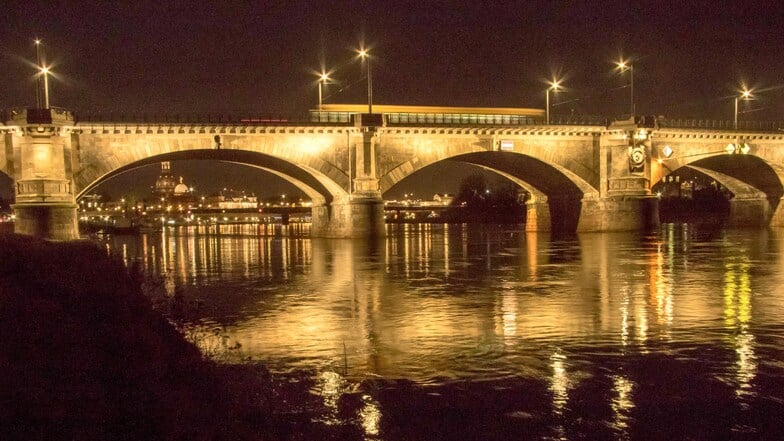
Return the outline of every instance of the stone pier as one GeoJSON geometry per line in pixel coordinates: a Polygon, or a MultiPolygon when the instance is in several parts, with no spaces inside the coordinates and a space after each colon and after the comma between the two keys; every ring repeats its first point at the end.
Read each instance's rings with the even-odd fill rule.
{"type": "Polygon", "coordinates": [[[366,198],[358,197],[347,201],[335,202],[329,205],[313,207],[312,212],[312,220],[311,235],[315,237],[336,238],[366,238],[381,237],[385,235],[384,206],[382,198],[366,198]]]}
{"type": "Polygon", "coordinates": [[[70,136],[70,129],[65,126],[73,125],[73,117],[71,113],[61,109],[48,108],[46,109],[21,109],[11,114],[13,124],[17,125],[19,131],[11,135],[14,154],[6,157],[13,160],[8,168],[14,172],[16,202],[12,206],[15,216],[15,233],[29,235],[54,240],[74,240],[79,238],[77,218],[77,207],[73,190],[70,136]]]}
{"type": "Polygon", "coordinates": [[[525,232],[550,232],[552,228],[550,207],[548,202],[536,201],[526,201],[526,213],[525,232]]]}
{"type": "Polygon", "coordinates": [[[754,228],[763,227],[768,225],[777,226],[774,223],[782,220],[780,210],[777,215],[773,213],[770,203],[767,198],[743,198],[735,197],[730,200],[730,210],[728,222],[728,226],[734,228],[754,228]]]}

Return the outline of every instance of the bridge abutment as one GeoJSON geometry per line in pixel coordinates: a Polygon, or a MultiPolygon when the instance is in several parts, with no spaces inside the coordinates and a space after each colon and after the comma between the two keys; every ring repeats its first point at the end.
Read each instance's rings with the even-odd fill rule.
{"type": "Polygon", "coordinates": [[[778,213],[774,213],[768,198],[735,198],[730,199],[730,210],[728,222],[728,226],[734,228],[753,228],[764,227],[769,225],[774,226],[774,222],[784,221],[784,216],[779,209],[778,213]]]}
{"type": "Polygon", "coordinates": [[[784,227],[784,196],[778,202],[775,207],[771,207],[772,212],[770,222],[770,226],[775,227],[784,227]]]}
{"type": "Polygon", "coordinates": [[[349,200],[339,202],[335,201],[329,205],[313,207],[312,214],[311,235],[315,237],[336,238],[364,238],[383,237],[385,233],[384,206],[383,201],[380,197],[356,197],[349,200]]]}
{"type": "Polygon", "coordinates": [[[60,109],[19,109],[12,113],[11,123],[18,128],[10,138],[6,137],[6,149],[10,149],[15,153],[6,157],[15,181],[15,202],[12,206],[15,216],[14,228],[16,233],[54,240],[74,240],[79,238],[75,198],[71,179],[72,175],[70,129],[65,126],[73,125],[73,117],[70,112],[60,109]]]}
{"type": "Polygon", "coordinates": [[[77,204],[60,204],[56,203],[48,204],[26,204],[12,204],[15,216],[14,233],[54,240],[75,240],[79,238],[77,218],[77,204]]]}
{"type": "Polygon", "coordinates": [[[577,230],[579,232],[621,231],[644,230],[655,228],[659,225],[659,198],[652,196],[642,197],[615,197],[590,200],[583,200],[577,230]]]}
{"type": "Polygon", "coordinates": [[[550,232],[552,228],[551,214],[548,202],[532,201],[528,201],[526,204],[526,211],[525,232],[550,232]]]}

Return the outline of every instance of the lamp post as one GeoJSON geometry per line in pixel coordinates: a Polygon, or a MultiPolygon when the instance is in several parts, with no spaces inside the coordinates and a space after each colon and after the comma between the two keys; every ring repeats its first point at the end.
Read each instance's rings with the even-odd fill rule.
{"type": "MultiPolygon", "coordinates": [[[[322,72],[319,79],[318,88],[319,97],[318,108],[319,112],[323,111],[322,110],[322,86],[327,83],[326,82],[329,78],[327,74],[323,72],[322,72]]],[[[318,116],[321,117],[321,115],[318,116]]]]}
{"type": "Polygon", "coordinates": [[[736,131],[738,128],[739,103],[739,99],[748,100],[751,98],[751,91],[744,87],[740,95],[739,95],[734,98],[734,120],[733,127],[736,131]]]}
{"type": "Polygon", "coordinates": [[[368,104],[368,113],[372,113],[372,82],[371,65],[369,53],[367,49],[361,49],[359,52],[359,56],[362,60],[367,62],[367,72],[368,104]]]}
{"type": "MultiPolygon", "coordinates": [[[[39,38],[34,39],[36,51],[36,66],[40,71],[42,67],[41,64],[40,46],[41,42],[39,38]]],[[[42,107],[41,98],[41,85],[40,78],[36,78],[36,107],[40,109],[42,107]]]]}
{"type": "Polygon", "coordinates": [[[40,70],[41,74],[43,74],[44,78],[44,90],[45,104],[45,108],[49,109],[49,95],[48,76],[51,70],[47,67],[41,67],[40,70]]]}
{"type": "Polygon", "coordinates": [[[635,112],[634,97],[634,85],[633,66],[630,61],[625,60],[621,60],[615,64],[619,70],[619,73],[622,73],[628,70],[630,73],[630,114],[633,118],[635,112]]]}
{"type": "Polygon", "coordinates": [[[558,80],[554,80],[546,90],[546,124],[549,125],[550,123],[550,91],[557,93],[560,89],[560,84],[558,80]]]}

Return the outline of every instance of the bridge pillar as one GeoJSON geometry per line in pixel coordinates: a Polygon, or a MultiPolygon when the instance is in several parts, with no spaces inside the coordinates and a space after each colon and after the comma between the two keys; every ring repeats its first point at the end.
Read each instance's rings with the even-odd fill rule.
{"type": "Polygon", "coordinates": [[[645,230],[657,227],[659,223],[658,205],[659,199],[652,196],[645,197],[612,197],[596,199],[583,199],[577,228],[577,232],[619,231],[645,230]]]}
{"type": "Polygon", "coordinates": [[[384,207],[382,198],[358,197],[343,201],[334,201],[329,205],[313,207],[312,213],[311,236],[316,237],[339,238],[364,238],[383,237],[385,233],[384,207]]]}
{"type": "MultiPolygon", "coordinates": [[[[10,125],[18,127],[18,131],[9,138],[13,154],[7,157],[14,163],[9,165],[9,170],[13,170],[16,202],[12,206],[15,216],[15,233],[53,240],[74,240],[79,238],[75,198],[72,185],[70,131],[65,126],[73,123],[72,113],[58,109],[23,109],[13,112],[10,125]]],[[[6,149],[10,148],[8,136],[6,142],[6,149]]]]}
{"type": "MultiPolygon", "coordinates": [[[[770,203],[767,198],[735,198],[730,199],[730,210],[728,222],[728,226],[734,228],[750,228],[764,227],[769,224],[773,225],[773,218],[774,214],[770,203]]],[[[778,217],[782,217],[782,214],[778,213],[778,217]]]]}
{"type": "Polygon", "coordinates": [[[658,198],[652,195],[650,187],[651,177],[651,125],[640,124],[633,118],[627,121],[615,121],[600,138],[599,155],[599,167],[601,182],[599,194],[586,196],[582,201],[577,231],[616,231],[649,229],[659,225],[658,198]]]}
{"type": "Polygon", "coordinates": [[[352,190],[346,200],[334,200],[330,206],[313,207],[311,234],[315,237],[354,238],[366,238],[383,237],[385,233],[384,204],[379,187],[379,181],[376,175],[376,150],[377,136],[376,127],[363,127],[361,145],[358,141],[354,147],[353,163],[352,190]]]}
{"type": "Polygon", "coordinates": [[[784,196],[778,202],[775,207],[772,207],[772,212],[770,222],[770,226],[775,227],[784,227],[784,196]]]}
{"type": "Polygon", "coordinates": [[[526,211],[525,232],[551,232],[551,218],[550,207],[548,202],[530,200],[526,202],[526,211]]]}

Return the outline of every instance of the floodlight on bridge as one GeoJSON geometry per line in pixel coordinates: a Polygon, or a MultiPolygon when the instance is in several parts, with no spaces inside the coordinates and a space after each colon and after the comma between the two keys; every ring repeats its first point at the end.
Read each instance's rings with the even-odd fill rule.
{"type": "Polygon", "coordinates": [[[550,125],[550,92],[556,92],[560,91],[560,80],[555,80],[548,84],[551,86],[546,89],[546,124],[550,125]]]}
{"type": "Polygon", "coordinates": [[[320,113],[322,110],[322,89],[323,85],[325,85],[329,79],[329,77],[327,73],[322,71],[320,75],[319,74],[318,89],[318,109],[320,113]]]}
{"type": "Polygon", "coordinates": [[[49,109],[49,94],[48,77],[51,73],[50,67],[42,66],[41,65],[40,70],[41,75],[43,75],[44,79],[44,90],[45,104],[45,108],[49,109]]]}
{"type": "Polygon", "coordinates": [[[625,60],[621,59],[620,61],[616,62],[616,66],[620,74],[629,71],[630,75],[630,116],[634,116],[635,112],[634,97],[634,84],[633,65],[630,60],[625,60]]]}
{"type": "Polygon", "coordinates": [[[372,115],[372,87],[371,64],[371,58],[368,50],[364,48],[360,48],[358,51],[359,58],[363,61],[367,61],[367,72],[368,106],[368,113],[372,115]]]}
{"type": "Polygon", "coordinates": [[[753,99],[752,90],[747,89],[744,85],[740,95],[734,98],[734,122],[733,127],[736,131],[738,128],[738,116],[739,112],[738,108],[739,104],[739,100],[745,100],[745,101],[753,99]]]}

